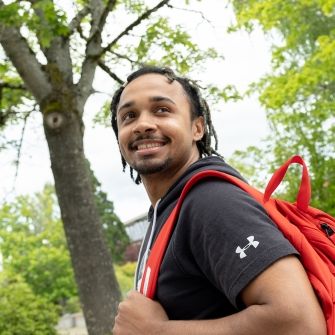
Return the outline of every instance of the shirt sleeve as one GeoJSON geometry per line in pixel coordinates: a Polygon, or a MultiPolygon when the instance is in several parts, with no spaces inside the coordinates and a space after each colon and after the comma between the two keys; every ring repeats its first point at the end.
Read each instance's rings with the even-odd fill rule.
{"type": "Polygon", "coordinates": [[[291,254],[298,254],[294,248],[278,229],[269,217],[262,206],[248,194],[236,186],[225,181],[211,179],[200,183],[191,190],[183,203],[178,222],[186,234],[190,249],[195,261],[203,274],[212,284],[226,295],[231,303],[237,308],[241,308],[238,297],[240,293],[248,284],[253,279],[278,259],[291,254]]]}

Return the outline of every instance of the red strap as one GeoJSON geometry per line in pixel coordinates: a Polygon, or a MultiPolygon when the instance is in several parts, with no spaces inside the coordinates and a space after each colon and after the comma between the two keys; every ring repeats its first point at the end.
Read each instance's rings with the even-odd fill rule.
{"type": "Polygon", "coordinates": [[[297,205],[298,209],[303,211],[307,211],[310,202],[311,194],[311,189],[307,166],[301,156],[295,155],[286,161],[280,168],[275,171],[268,184],[266,188],[264,193],[264,197],[263,201],[264,203],[268,201],[273,193],[279,185],[283,179],[286,173],[289,166],[293,163],[297,163],[303,166],[302,177],[300,186],[297,197],[297,205]]]}
{"type": "Polygon", "coordinates": [[[171,213],[169,217],[163,226],[152,248],[146,265],[142,276],[140,288],[140,292],[149,298],[153,299],[155,293],[158,276],[161,263],[171,236],[175,221],[177,209],[176,206],[171,213]]]}

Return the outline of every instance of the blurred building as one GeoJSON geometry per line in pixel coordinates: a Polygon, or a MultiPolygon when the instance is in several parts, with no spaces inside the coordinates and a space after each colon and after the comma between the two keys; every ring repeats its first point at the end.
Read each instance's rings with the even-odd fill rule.
{"type": "Polygon", "coordinates": [[[127,248],[125,252],[125,261],[137,261],[137,259],[141,244],[148,226],[147,214],[143,214],[136,217],[124,223],[125,225],[126,231],[130,239],[131,243],[127,248]]]}

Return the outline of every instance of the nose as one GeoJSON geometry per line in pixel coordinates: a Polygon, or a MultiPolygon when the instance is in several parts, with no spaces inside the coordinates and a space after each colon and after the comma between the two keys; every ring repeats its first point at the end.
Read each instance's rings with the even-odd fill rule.
{"type": "Polygon", "coordinates": [[[144,133],[154,132],[156,129],[156,125],[153,118],[149,113],[143,112],[139,115],[139,116],[134,124],[133,131],[135,134],[144,133]]]}

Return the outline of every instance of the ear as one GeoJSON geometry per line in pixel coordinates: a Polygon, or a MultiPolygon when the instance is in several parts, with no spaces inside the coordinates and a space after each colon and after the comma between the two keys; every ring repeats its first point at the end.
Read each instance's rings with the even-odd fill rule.
{"type": "Polygon", "coordinates": [[[204,119],[201,115],[200,117],[198,117],[192,121],[192,125],[193,137],[194,141],[196,142],[202,139],[205,130],[204,119]]]}

